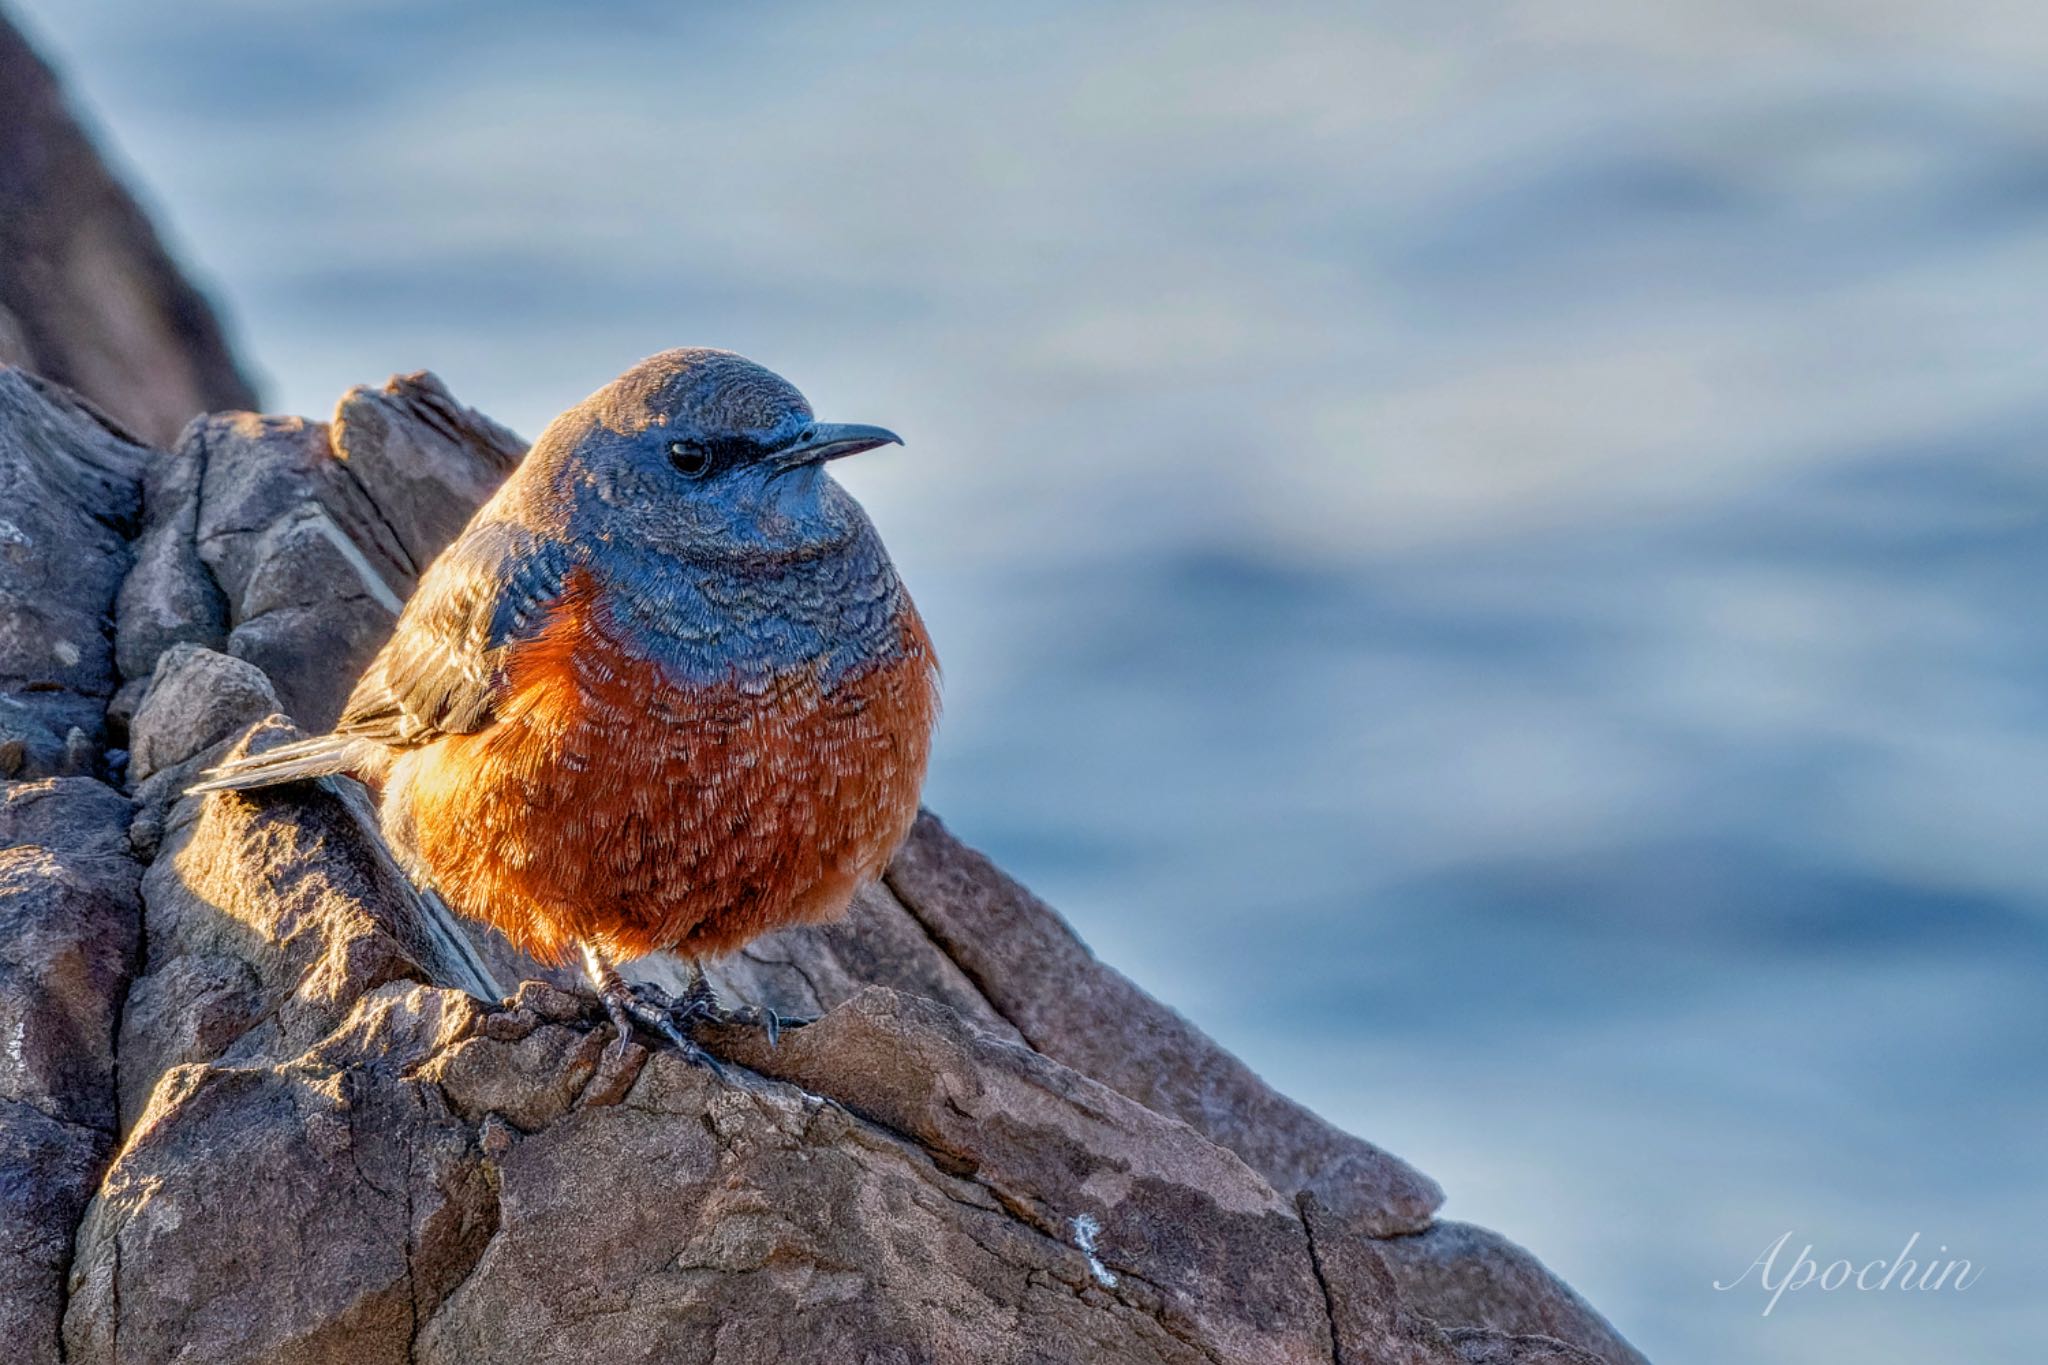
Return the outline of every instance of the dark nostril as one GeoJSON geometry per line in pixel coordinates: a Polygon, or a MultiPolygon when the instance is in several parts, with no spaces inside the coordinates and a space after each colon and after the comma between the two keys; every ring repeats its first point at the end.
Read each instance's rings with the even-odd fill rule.
{"type": "Polygon", "coordinates": [[[815,436],[815,428],[806,428],[799,437],[800,441],[807,442],[811,441],[815,436]]]}

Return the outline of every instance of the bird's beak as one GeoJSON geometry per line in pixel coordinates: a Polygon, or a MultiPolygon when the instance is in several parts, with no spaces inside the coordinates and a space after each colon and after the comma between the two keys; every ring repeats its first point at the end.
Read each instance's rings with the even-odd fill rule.
{"type": "Polygon", "coordinates": [[[889,444],[902,444],[901,437],[883,427],[857,424],[814,423],[796,441],[777,452],[772,459],[778,471],[785,472],[848,456],[889,444]]]}

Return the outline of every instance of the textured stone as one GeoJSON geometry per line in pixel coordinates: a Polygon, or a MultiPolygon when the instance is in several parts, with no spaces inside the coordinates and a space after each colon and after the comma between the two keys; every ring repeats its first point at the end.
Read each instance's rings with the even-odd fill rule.
{"type": "MultiPolygon", "coordinates": [[[[305,785],[288,793],[225,794],[181,800],[171,807],[156,855],[143,877],[147,955],[133,1004],[157,1020],[192,1015],[192,1033],[123,1060],[123,1090],[147,1091],[159,1068],[203,1056],[206,1043],[224,1041],[246,1053],[303,1047],[338,1026],[359,998],[387,982],[431,976],[459,980],[461,964],[444,961],[442,944],[424,927],[428,914],[375,833],[371,810],[351,782],[305,785]],[[259,1021],[248,1033],[235,1034],[230,1022],[240,1016],[259,1021]]],[[[260,746],[297,737],[283,722],[262,723],[242,744],[260,746]]]]}
{"type": "Polygon", "coordinates": [[[179,955],[132,983],[122,1014],[117,1053],[121,1060],[117,1100],[121,1130],[128,1130],[145,1107],[158,1079],[175,1066],[218,1059],[260,1021],[265,1002],[259,977],[244,959],[230,954],[194,952],[179,955]]]}
{"type": "Polygon", "coordinates": [[[27,846],[0,851],[0,1040],[0,1098],[29,1104],[60,1120],[111,1131],[113,1127],[114,1030],[120,999],[131,971],[136,932],[132,878],[125,898],[103,880],[73,868],[47,849],[27,846]]]}
{"type": "Polygon", "coordinates": [[[137,873],[129,857],[125,828],[132,804],[127,797],[102,782],[83,777],[63,777],[46,780],[0,784],[0,849],[37,846],[58,851],[73,867],[98,870],[99,876],[131,886],[137,873]]]}
{"type": "Polygon", "coordinates": [[[159,656],[148,692],[130,722],[129,780],[140,784],[158,772],[182,764],[241,735],[253,723],[282,709],[268,676],[253,664],[192,644],[176,644],[159,656]]]}
{"type": "Polygon", "coordinates": [[[253,406],[251,387],[238,371],[207,302],[184,280],[132,198],[117,183],[67,109],[54,76],[0,15],[0,361],[32,368],[75,389],[148,440],[167,445],[190,417],[209,408],[253,406]]]}
{"type": "Polygon", "coordinates": [[[1543,1336],[1515,1335],[1480,1329],[1458,1329],[1447,1334],[1458,1359],[1464,1365],[1601,1365],[1602,1357],[1570,1344],[1543,1336]]]}
{"type": "MultiPolygon", "coordinates": [[[[867,985],[881,985],[941,1002],[985,1032],[1020,1043],[1023,1038],[993,1008],[950,958],[940,951],[885,884],[862,887],[844,921],[758,940],[730,958],[710,965],[708,972],[726,995],[751,1002],[769,1004],[786,1014],[811,1017],[852,998],[867,985]]],[[[682,985],[682,974],[658,958],[634,965],[633,974],[674,990],[682,985]]]]}
{"type": "Polygon", "coordinates": [[[118,684],[107,621],[131,556],[125,536],[135,528],[146,451],[118,433],[75,398],[19,370],[0,370],[0,777],[29,778],[89,771],[104,733],[104,707],[118,684]]]}
{"type": "Polygon", "coordinates": [[[395,984],[359,1003],[341,1031],[276,1065],[182,1066],[168,1072],[134,1126],[79,1233],[65,1333],[70,1361],[163,1360],[342,1362],[404,1361],[419,1320],[472,1261],[493,1226],[492,1196],[467,1126],[432,1104],[434,1094],[403,1079],[435,1047],[474,1024],[466,996],[395,984]]]}
{"type": "Polygon", "coordinates": [[[138,936],[137,868],[122,838],[129,808],[127,800],[90,778],[59,778],[40,782],[0,784],[0,1033],[0,1098],[36,1108],[58,1122],[111,1133],[114,1127],[115,1026],[132,971],[138,936]]]}
{"type": "Polygon", "coordinates": [[[195,443],[185,442],[172,454],[156,456],[149,464],[144,483],[144,530],[135,542],[134,565],[122,583],[117,601],[116,660],[122,677],[133,680],[149,677],[163,651],[176,643],[189,643],[220,651],[225,646],[227,634],[226,603],[214,579],[198,555],[196,545],[202,463],[195,443]]]}
{"type": "Polygon", "coordinates": [[[935,816],[925,812],[887,873],[887,885],[997,1011],[1034,1047],[1164,1113],[1172,1114],[1236,1152],[1283,1191],[1311,1190],[1324,1204],[1382,1234],[1426,1228],[1443,1195],[1435,1183],[1384,1151],[1340,1130],[1278,1093],[1192,1025],[1094,957],[1058,915],[983,857],[955,841],[935,816]]]}
{"type": "Polygon", "coordinates": [[[395,376],[380,388],[356,387],[339,402],[332,423],[334,452],[363,489],[404,550],[417,574],[465,527],[472,514],[522,459],[527,444],[494,421],[458,403],[442,382],[429,372],[395,376]]]}
{"type": "Polygon", "coordinates": [[[189,428],[180,447],[201,469],[195,525],[196,551],[226,599],[229,652],[265,669],[289,713],[308,726],[323,728],[334,721],[356,676],[386,637],[415,578],[408,558],[365,494],[330,452],[328,427],[300,419],[231,414],[200,419],[189,428]]]}
{"type": "Polygon", "coordinates": [[[113,1030],[133,965],[138,930],[137,869],[126,848],[127,798],[87,777],[0,784],[0,1288],[0,1335],[9,1361],[55,1362],[70,1240],[113,1143],[115,1052],[113,1030]]]}
{"type": "Polygon", "coordinates": [[[1176,1331],[1215,1345],[1225,1359],[1326,1359],[1328,1326],[1303,1230],[1292,1204],[1232,1154],[1179,1123],[1021,1045],[997,1040],[964,1025],[950,1010],[921,998],[870,988],[772,1050],[754,1033],[729,1041],[726,1048],[759,1069],[826,1096],[921,1146],[943,1169],[971,1177],[1006,1209],[1051,1239],[1093,1248],[1091,1278],[1107,1289],[1132,1280],[1129,1295],[1158,1295],[1146,1310],[1176,1331]]]}
{"type": "Polygon", "coordinates": [[[65,1302],[64,1272],[71,1255],[72,1235],[85,1210],[111,1144],[108,1134],[57,1120],[28,1104],[0,1099],[0,1342],[7,1343],[9,1365],[56,1365],[60,1360],[60,1328],[65,1302]]]}
{"type": "MultiPolygon", "coordinates": [[[[1025,1049],[977,1035],[938,1005],[871,991],[790,1040],[786,1071],[834,1078],[831,1098],[737,1073],[725,1083],[667,1053],[655,1055],[619,1105],[573,1105],[538,1129],[501,1140],[499,1235],[420,1337],[421,1358],[569,1361],[625,1355],[659,1340],[668,1358],[1088,1361],[1327,1361],[1328,1334],[1299,1222],[1273,1191],[1225,1151],[1025,1049]],[[1118,1243],[1091,1262],[1071,1219],[1092,1210],[1118,1243]],[[907,1131],[831,1103],[841,1093],[906,1123],[907,1131]],[[944,1114],[948,1101],[991,1106],[983,1124],[944,1114]],[[1072,1141],[1083,1131],[1112,1140],[1100,1153],[1072,1141]]],[[[489,1063],[427,1065],[458,1111],[477,1116],[501,1097],[464,1079],[546,1064],[549,1055],[471,1035],[452,1051],[488,1053],[489,1063]]]]}
{"type": "Polygon", "coordinates": [[[1443,1328],[1404,1300],[1375,1240],[1363,1231],[1359,1218],[1333,1215],[1311,1193],[1303,1192],[1298,1201],[1328,1305],[1337,1365],[1560,1365],[1602,1365],[1601,1357],[1551,1337],[1465,1327],[1443,1328]]]}
{"type": "Polygon", "coordinates": [[[289,607],[259,616],[236,627],[229,639],[229,652],[263,670],[272,680],[286,710],[295,717],[305,716],[307,728],[315,732],[330,727],[339,715],[355,680],[389,635],[396,617],[373,597],[355,596],[337,600],[326,608],[289,607]],[[308,653],[308,640],[318,642],[327,652],[308,653]]]}
{"type": "MultiPolygon", "coordinates": [[[[342,401],[333,425],[243,413],[204,417],[187,430],[178,454],[199,470],[191,536],[197,557],[225,599],[228,652],[266,671],[288,713],[311,729],[333,724],[357,676],[387,637],[418,574],[518,459],[522,446],[500,427],[454,402],[437,378],[421,373],[391,380],[382,390],[356,389],[342,401]]],[[[153,510],[146,537],[150,576],[134,596],[161,605],[178,589],[193,600],[191,638],[204,642],[217,636],[206,593],[187,577],[177,542],[183,510],[167,496],[161,523],[153,510]],[[153,542],[161,526],[169,540],[153,542]]],[[[147,616],[148,629],[133,651],[138,661],[169,632],[174,615],[147,616]]]]}
{"type": "Polygon", "coordinates": [[[1498,1234],[1465,1223],[1439,1222],[1424,1232],[1375,1242],[1405,1302],[1440,1324],[1512,1334],[1540,1335],[1571,1343],[1610,1365],[1641,1365],[1644,1359],[1595,1310],[1526,1251],[1498,1234]]]}

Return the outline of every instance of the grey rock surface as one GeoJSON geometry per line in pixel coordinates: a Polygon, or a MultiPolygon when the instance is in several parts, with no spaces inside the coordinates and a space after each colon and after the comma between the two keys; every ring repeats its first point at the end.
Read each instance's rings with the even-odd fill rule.
{"type": "Polygon", "coordinates": [[[142,669],[175,638],[217,645],[269,674],[288,713],[313,730],[333,723],[353,682],[388,635],[419,574],[523,455],[524,446],[497,424],[458,404],[431,374],[415,374],[345,394],[331,423],[239,413],[207,416],[186,429],[175,458],[188,467],[150,508],[143,582],[123,595],[138,607],[120,620],[123,669],[142,669]],[[170,604],[188,599],[196,604],[189,635],[177,633],[170,604]],[[223,606],[219,614],[191,568],[195,560],[209,576],[223,606]],[[196,489],[187,502],[177,496],[185,482],[196,489]]]}
{"type": "Polygon", "coordinates": [[[141,702],[129,722],[128,781],[139,786],[158,773],[183,764],[245,733],[249,726],[283,709],[267,675],[252,664],[191,643],[177,643],[158,655],[141,702]]]}
{"type": "Polygon", "coordinates": [[[1233,1150],[1284,1190],[1311,1190],[1328,1205],[1355,1217],[1375,1236],[1425,1229],[1443,1197],[1435,1183],[1380,1149],[1341,1131],[1264,1084],[1244,1064],[1093,955],[1056,913],[980,855],[956,840],[926,811],[886,875],[887,885],[941,949],[1033,1047],[1188,1123],[1233,1150]]]}
{"type": "Polygon", "coordinates": [[[1550,1272],[1529,1252],[1496,1233],[1468,1224],[1442,1221],[1417,1234],[1388,1239],[1377,1246],[1403,1299],[1417,1310],[1437,1320],[1507,1334],[1543,1335],[1574,1342],[1607,1361],[1639,1362],[1642,1358],[1589,1304],[1550,1272]]]}
{"type": "Polygon", "coordinates": [[[39,1365],[57,1360],[65,1274],[75,1231],[115,1143],[116,1026],[133,969],[139,933],[138,867],[127,849],[128,798],[90,777],[0,782],[0,1040],[0,1249],[0,1340],[14,1348],[6,1358],[39,1365]]]}
{"type": "Polygon", "coordinates": [[[333,452],[366,493],[418,574],[466,524],[473,513],[524,456],[527,443],[485,416],[458,403],[436,375],[422,372],[394,377],[379,389],[361,385],[342,396],[331,424],[333,452]]]}
{"type": "Polygon", "coordinates": [[[134,543],[134,565],[122,583],[117,603],[116,662],[124,679],[147,680],[159,655],[174,644],[189,643],[217,650],[225,647],[227,636],[227,605],[219,587],[197,553],[197,519],[203,466],[193,451],[181,445],[175,453],[158,455],[148,462],[144,482],[146,529],[134,543]]]}
{"type": "Polygon", "coordinates": [[[140,509],[142,473],[148,454],[72,395],[19,369],[0,368],[0,777],[22,779],[96,771],[105,740],[104,713],[119,682],[107,620],[131,560],[130,542],[140,509]]]}

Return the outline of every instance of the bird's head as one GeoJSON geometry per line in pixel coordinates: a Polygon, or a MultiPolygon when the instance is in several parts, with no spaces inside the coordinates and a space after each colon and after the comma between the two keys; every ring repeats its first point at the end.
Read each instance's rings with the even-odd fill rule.
{"type": "Polygon", "coordinates": [[[574,532],[622,540],[683,558],[720,559],[799,554],[842,539],[857,528],[859,508],[823,471],[826,462],[901,440],[881,427],[818,422],[803,395],[782,377],[731,352],[690,347],[660,353],[635,366],[556,421],[535,447],[552,490],[570,503],[574,532]]]}

